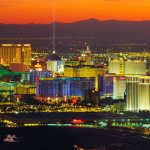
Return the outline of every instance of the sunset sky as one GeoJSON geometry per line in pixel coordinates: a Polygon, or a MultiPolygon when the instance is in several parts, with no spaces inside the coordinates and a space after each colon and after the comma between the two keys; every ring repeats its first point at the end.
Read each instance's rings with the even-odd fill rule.
{"type": "MultiPolygon", "coordinates": [[[[90,18],[95,18],[101,20],[108,20],[112,19],[123,20],[150,20],[150,0],[55,0],[56,6],[55,13],[56,11],[56,21],[63,22],[72,22],[80,20],[82,20],[90,18]]],[[[26,24],[27,23],[50,23],[52,20],[52,0],[0,0],[0,23],[26,24]]]]}

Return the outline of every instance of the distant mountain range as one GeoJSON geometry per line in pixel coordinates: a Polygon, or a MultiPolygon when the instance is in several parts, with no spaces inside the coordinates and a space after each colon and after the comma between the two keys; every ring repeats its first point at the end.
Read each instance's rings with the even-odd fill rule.
{"type": "MultiPolygon", "coordinates": [[[[135,40],[133,39],[144,40],[150,40],[150,21],[124,21],[114,20],[102,21],[94,19],[89,19],[87,20],[70,23],[64,23],[56,22],[56,36],[59,37],[87,37],[91,38],[93,37],[105,39],[129,39],[135,40]]],[[[22,25],[16,24],[0,24],[0,38],[16,38],[20,37],[21,38],[25,37],[34,38],[47,37],[52,36],[52,24],[26,24],[22,25]]]]}

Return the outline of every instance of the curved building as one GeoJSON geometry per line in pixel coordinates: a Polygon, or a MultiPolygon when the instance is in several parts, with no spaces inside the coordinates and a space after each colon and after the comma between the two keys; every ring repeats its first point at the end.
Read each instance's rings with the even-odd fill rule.
{"type": "Polygon", "coordinates": [[[129,76],[127,77],[126,78],[126,89],[127,105],[127,111],[140,111],[138,110],[144,111],[142,110],[150,111],[150,76],[129,76]]]}
{"type": "Polygon", "coordinates": [[[138,93],[138,109],[141,110],[145,110],[150,111],[150,76],[147,76],[139,78],[138,93]]]}
{"type": "Polygon", "coordinates": [[[137,76],[138,77],[134,77],[130,76],[132,77],[126,77],[126,98],[127,102],[126,106],[127,105],[126,107],[127,111],[138,111],[138,91],[139,77],[137,76]]]}

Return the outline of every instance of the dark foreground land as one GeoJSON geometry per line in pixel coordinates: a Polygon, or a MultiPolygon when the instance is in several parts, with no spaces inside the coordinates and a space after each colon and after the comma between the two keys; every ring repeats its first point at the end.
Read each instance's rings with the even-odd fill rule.
{"type": "Polygon", "coordinates": [[[91,128],[71,127],[22,127],[20,128],[0,128],[0,150],[33,150],[74,150],[74,145],[76,145],[83,148],[87,150],[90,149],[95,150],[97,146],[98,147],[102,147],[102,149],[109,150],[149,150],[150,144],[150,140],[139,135],[131,132],[119,129],[95,129],[91,128]],[[5,137],[9,134],[10,135],[15,135],[18,137],[18,141],[14,143],[6,142],[4,142],[5,137]]]}

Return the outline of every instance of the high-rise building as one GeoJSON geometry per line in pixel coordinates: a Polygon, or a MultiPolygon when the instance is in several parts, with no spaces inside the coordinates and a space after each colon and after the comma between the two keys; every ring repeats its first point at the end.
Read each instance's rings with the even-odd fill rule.
{"type": "Polygon", "coordinates": [[[131,76],[129,77],[130,76],[126,77],[126,101],[127,105],[126,103],[127,107],[126,105],[128,111],[137,111],[138,109],[138,89],[139,77],[137,76],[131,76]]]}
{"type": "Polygon", "coordinates": [[[109,62],[109,73],[112,74],[124,74],[124,61],[122,60],[112,60],[110,61],[109,62]]]}
{"type": "Polygon", "coordinates": [[[101,98],[112,97],[113,97],[113,78],[115,78],[111,75],[106,75],[102,76],[98,76],[98,90],[100,93],[101,98]]]}
{"type": "Polygon", "coordinates": [[[112,74],[128,75],[146,75],[146,63],[145,61],[141,61],[131,60],[125,61],[122,59],[118,60],[113,60],[109,61],[109,73],[112,74]]]}
{"type": "Polygon", "coordinates": [[[125,67],[124,65],[125,69],[125,75],[146,75],[146,61],[142,61],[138,60],[140,61],[134,60],[135,61],[131,60],[129,60],[125,62],[125,67]]]}
{"type": "Polygon", "coordinates": [[[31,64],[31,45],[29,44],[0,44],[0,64],[7,66],[8,66],[12,63],[22,63],[28,66],[32,65],[31,64]]]}
{"type": "Polygon", "coordinates": [[[113,99],[124,99],[125,87],[126,89],[125,82],[125,77],[123,76],[114,76],[113,79],[113,99]]]}
{"type": "Polygon", "coordinates": [[[101,97],[101,98],[112,97],[114,99],[124,99],[125,87],[125,76],[121,75],[113,75],[107,74],[103,76],[99,76],[99,81],[98,86],[99,84],[99,89],[101,97]]]}
{"type": "Polygon", "coordinates": [[[138,110],[145,110],[150,111],[150,76],[146,76],[144,77],[140,77],[139,79],[138,94],[138,110]]]}
{"type": "Polygon", "coordinates": [[[128,76],[126,79],[126,94],[127,104],[127,108],[125,108],[129,111],[134,111],[145,110],[150,111],[150,76],[128,76]]]}

